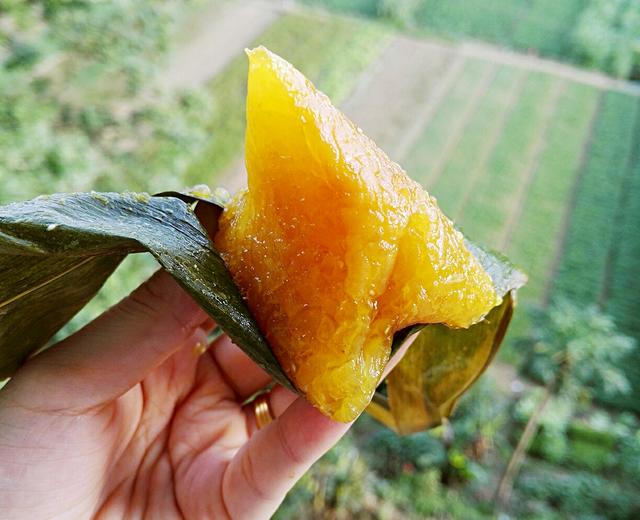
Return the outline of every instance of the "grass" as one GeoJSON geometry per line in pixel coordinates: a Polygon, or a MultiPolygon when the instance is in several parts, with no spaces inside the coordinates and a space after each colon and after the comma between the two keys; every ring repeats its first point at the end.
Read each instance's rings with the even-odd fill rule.
{"type": "Polygon", "coordinates": [[[430,180],[434,174],[434,170],[440,162],[446,159],[444,156],[447,140],[461,122],[464,113],[471,101],[470,93],[477,87],[478,78],[482,76],[490,66],[489,62],[483,60],[469,59],[464,65],[452,86],[438,106],[431,120],[411,148],[403,164],[412,177],[430,188],[430,180]]]}
{"type": "Polygon", "coordinates": [[[517,190],[527,165],[528,148],[532,146],[542,129],[544,122],[544,108],[550,99],[549,94],[554,81],[560,81],[547,75],[536,73],[529,76],[516,105],[509,116],[484,174],[474,188],[470,201],[462,210],[461,226],[470,237],[492,247],[497,247],[504,227],[508,221],[513,197],[517,190]]]}
{"type": "Polygon", "coordinates": [[[529,274],[529,282],[521,292],[523,298],[530,301],[541,301],[543,297],[561,235],[563,219],[579,169],[583,145],[588,138],[590,126],[599,96],[595,88],[574,83],[569,85],[561,96],[552,124],[547,133],[546,146],[541,156],[511,242],[507,250],[510,258],[529,274]]]}
{"type": "MultiPolygon", "coordinates": [[[[301,15],[287,15],[274,23],[255,41],[254,45],[264,45],[294,64],[337,104],[348,95],[361,73],[378,55],[388,40],[389,34],[381,25],[335,17],[323,18],[301,15]]],[[[208,124],[212,138],[202,154],[190,164],[185,173],[185,183],[192,184],[205,181],[214,184],[214,179],[240,155],[244,138],[247,64],[244,55],[238,57],[208,86],[208,91],[213,100],[214,105],[208,124]]]]}
{"type": "Polygon", "coordinates": [[[458,214],[460,205],[464,202],[465,190],[472,181],[479,158],[486,145],[487,136],[496,120],[494,115],[504,109],[505,102],[518,76],[518,71],[508,67],[501,67],[496,70],[487,91],[480,100],[465,128],[460,140],[446,164],[438,180],[430,187],[432,192],[438,199],[439,203],[445,212],[453,218],[458,214]]]}
{"type": "Polygon", "coordinates": [[[576,196],[576,203],[571,216],[571,223],[559,272],[554,284],[554,295],[567,297],[579,303],[589,304],[597,302],[603,289],[602,285],[606,270],[609,254],[616,232],[616,215],[620,192],[633,142],[633,131],[638,104],[636,97],[616,92],[606,92],[596,125],[584,172],[576,196]]]}

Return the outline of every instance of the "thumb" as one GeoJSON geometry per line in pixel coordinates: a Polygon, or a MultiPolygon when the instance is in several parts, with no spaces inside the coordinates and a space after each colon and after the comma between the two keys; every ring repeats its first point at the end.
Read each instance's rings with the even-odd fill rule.
{"type": "Polygon", "coordinates": [[[208,317],[167,272],[160,270],[128,297],[76,333],[52,348],[35,357],[20,370],[14,379],[16,384],[23,379],[31,385],[35,379],[42,388],[46,388],[46,394],[41,398],[49,404],[61,403],[66,410],[98,406],[117,398],[143,379],[152,370],[158,366],[189,340],[195,343],[202,337],[202,328],[210,329],[212,322],[208,317]]]}

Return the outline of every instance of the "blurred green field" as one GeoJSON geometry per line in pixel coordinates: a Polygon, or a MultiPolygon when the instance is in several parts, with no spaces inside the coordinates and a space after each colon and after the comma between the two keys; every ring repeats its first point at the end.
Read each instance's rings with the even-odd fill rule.
{"type": "MultiPolygon", "coordinates": [[[[459,93],[458,89],[472,90],[467,78],[476,77],[476,85],[482,82],[480,69],[490,65],[470,59],[460,73],[460,80],[447,95],[404,162],[411,174],[426,184],[443,208],[469,237],[504,252],[530,275],[530,281],[521,292],[523,302],[543,304],[554,298],[564,297],[583,305],[599,305],[610,311],[624,331],[638,338],[640,314],[635,311],[640,302],[636,293],[623,289],[636,283],[638,272],[631,259],[631,251],[636,251],[640,240],[638,207],[631,191],[636,189],[640,140],[640,96],[625,93],[606,91],[551,75],[504,66],[497,69],[470,113],[464,107],[472,95],[459,93]],[[441,140],[460,127],[454,146],[449,146],[441,140]]],[[[640,359],[637,354],[629,363],[636,394],[640,396],[640,375],[634,370],[640,359]]],[[[639,400],[632,398],[619,403],[640,411],[639,400]]]]}

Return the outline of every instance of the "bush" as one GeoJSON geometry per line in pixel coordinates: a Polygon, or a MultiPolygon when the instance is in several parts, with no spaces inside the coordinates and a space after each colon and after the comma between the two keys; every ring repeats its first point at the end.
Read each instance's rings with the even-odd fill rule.
{"type": "Polygon", "coordinates": [[[640,487],[640,428],[633,433],[623,438],[620,443],[618,459],[620,468],[623,478],[627,479],[632,486],[640,487]]]}
{"type": "MultiPolygon", "coordinates": [[[[530,465],[516,483],[516,487],[522,498],[527,499],[542,500],[562,513],[561,517],[624,519],[637,518],[640,513],[640,497],[635,493],[633,488],[623,486],[612,480],[584,472],[575,472],[571,474],[561,473],[547,467],[530,465]]],[[[528,506],[524,500],[520,507],[526,510],[528,506]]]]}
{"type": "Polygon", "coordinates": [[[532,335],[521,341],[522,346],[528,353],[528,358],[523,365],[523,369],[527,375],[552,387],[555,392],[575,401],[582,398],[589,400],[595,392],[610,396],[617,396],[628,393],[630,389],[628,381],[619,365],[621,360],[636,348],[635,340],[618,332],[615,324],[610,317],[601,313],[595,306],[579,307],[567,300],[558,300],[549,309],[535,313],[532,335]]]}
{"type": "Polygon", "coordinates": [[[439,471],[434,469],[412,474],[404,474],[392,481],[381,482],[378,486],[378,494],[383,500],[395,504],[406,513],[398,516],[400,518],[425,518],[479,520],[487,519],[493,517],[477,503],[472,503],[462,494],[454,490],[445,488],[441,483],[441,476],[439,471]],[[419,516],[411,515],[413,513],[419,516]]]}
{"type": "Polygon", "coordinates": [[[365,445],[364,450],[369,466],[381,476],[387,478],[391,478],[399,475],[406,471],[425,470],[444,466],[447,460],[447,456],[441,441],[428,432],[422,432],[403,437],[385,428],[374,434],[365,445]]]}
{"type": "Polygon", "coordinates": [[[591,67],[598,68],[618,77],[630,77],[633,69],[640,66],[640,3],[634,1],[620,0],[591,0],[589,5],[580,16],[572,35],[572,45],[573,53],[579,62],[591,67]]]}

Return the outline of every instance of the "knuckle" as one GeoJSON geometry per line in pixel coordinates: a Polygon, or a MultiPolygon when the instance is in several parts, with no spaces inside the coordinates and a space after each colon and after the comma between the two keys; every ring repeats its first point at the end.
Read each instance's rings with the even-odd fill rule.
{"type": "Polygon", "coordinates": [[[240,470],[247,485],[259,499],[267,501],[272,498],[263,490],[259,483],[261,479],[257,478],[255,466],[251,450],[247,450],[244,457],[241,458],[240,465],[240,470]]]}
{"type": "Polygon", "coordinates": [[[300,455],[293,449],[289,440],[289,436],[285,430],[284,422],[280,421],[275,421],[277,436],[283,452],[285,456],[292,464],[297,465],[302,465],[304,461],[300,455]]]}
{"type": "Polygon", "coordinates": [[[135,316],[148,321],[161,322],[179,330],[183,334],[189,334],[199,323],[200,317],[198,312],[194,310],[195,304],[189,301],[187,297],[177,285],[169,290],[157,286],[159,281],[153,279],[139,288],[118,306],[120,312],[135,316]]]}

